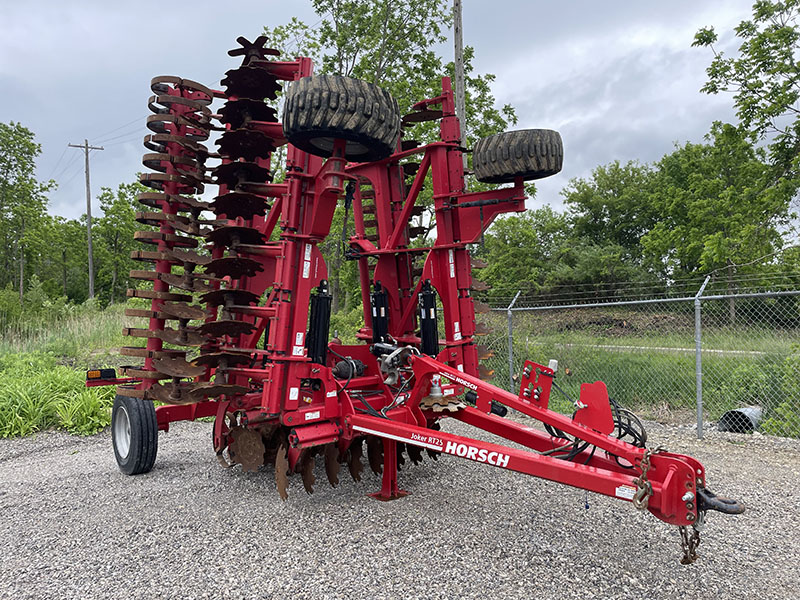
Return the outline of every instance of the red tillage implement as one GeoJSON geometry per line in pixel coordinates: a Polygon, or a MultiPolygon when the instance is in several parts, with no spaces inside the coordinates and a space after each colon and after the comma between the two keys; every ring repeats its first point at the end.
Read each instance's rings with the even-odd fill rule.
{"type": "Polygon", "coordinates": [[[144,164],[154,172],[141,175],[141,182],[153,190],[138,197],[147,210],[137,214],[137,221],[155,228],[135,235],[151,249],[133,252],[133,257],[154,267],[130,273],[147,284],[128,291],[128,297],[145,299],[150,308],[128,308],[127,315],[149,319],[145,328],[126,328],[125,334],[146,339],[146,345],[122,348],[123,355],[144,359],[140,366],[124,367],[122,380],[95,371],[89,384],[120,383],[112,415],[113,448],[121,470],[129,475],[150,471],[156,458],[158,430],[167,431],[171,422],[214,416],[214,449],[221,464],[251,470],[273,462],[278,491],[286,499],[290,473],[299,473],[306,491],[313,492],[315,456],[321,456],[329,483],[336,485],[341,464],[359,481],[365,441],[370,468],[384,478],[377,499],[390,500],[407,494],[398,487],[398,465],[443,453],[540,477],[628,501],[681,528],[685,563],[695,559],[701,521],[708,509],[737,514],[744,507],[708,492],[703,466],[692,457],[644,448],[645,432],[634,415],[610,401],[604,383],[584,384],[571,418],[547,409],[557,367],[525,363],[518,396],[485,382],[492,374],[478,363],[492,353],[476,343],[487,328],[474,315],[488,309],[470,293],[487,287],[472,279],[469,249],[499,214],[524,211],[524,181],[558,173],[563,155],[560,135],[547,129],[501,133],[479,141],[473,151],[473,168],[479,182],[512,184],[486,192],[465,192],[460,128],[449,79],[442,79],[442,95],[418,103],[402,118],[392,96],[374,85],[339,76],[312,76],[311,60],[277,61],[262,37],[228,53],[243,56],[243,65],[227,72],[220,91],[174,76],[153,79],[144,164]],[[358,261],[365,318],[355,346],[329,340],[331,297],[327,266],[318,246],[329,234],[335,210],[342,203],[346,224],[352,211],[355,234],[342,234],[346,259],[358,261]],[[514,448],[441,431],[439,422],[448,416],[517,444],[514,448]],[[422,145],[404,138],[405,133],[424,121],[439,121],[439,141],[422,145]],[[286,149],[285,179],[274,183],[270,159],[280,146],[286,149]],[[508,407],[543,423],[544,432],[504,417],[508,407]],[[288,80],[282,124],[269,103],[288,80]],[[220,186],[212,203],[196,199],[207,183],[220,186]],[[432,186],[432,207],[423,207],[419,197],[424,185],[432,186]],[[220,132],[216,154],[204,144],[213,130],[220,132]],[[223,102],[216,114],[209,108],[216,99],[223,102]],[[430,229],[434,243],[421,245],[430,229]]]}

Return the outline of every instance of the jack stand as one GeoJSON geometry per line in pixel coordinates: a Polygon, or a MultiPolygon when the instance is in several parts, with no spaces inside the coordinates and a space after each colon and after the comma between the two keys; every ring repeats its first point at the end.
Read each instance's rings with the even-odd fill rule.
{"type": "Polygon", "coordinates": [[[389,501],[398,499],[407,496],[410,492],[398,489],[397,468],[397,442],[383,437],[384,455],[383,475],[382,484],[382,490],[377,493],[369,494],[370,497],[382,501],[389,501]]]}

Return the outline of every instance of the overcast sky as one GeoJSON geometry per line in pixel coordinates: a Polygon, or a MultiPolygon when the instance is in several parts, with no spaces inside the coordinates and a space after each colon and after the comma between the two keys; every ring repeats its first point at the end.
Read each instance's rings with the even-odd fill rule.
{"type": "MultiPolygon", "coordinates": [[[[700,94],[711,51],[690,46],[695,32],[701,26],[714,25],[722,35],[719,48],[736,50],[731,27],[750,16],[751,0],[604,1],[574,0],[563,2],[512,0],[464,0],[464,43],[476,47],[475,70],[496,75],[493,91],[498,103],[511,103],[516,109],[520,128],[551,128],[561,131],[565,148],[564,172],[539,183],[538,197],[527,205],[562,207],[560,191],[572,177],[587,177],[594,167],[616,160],[654,161],[672,150],[674,142],[701,141],[713,120],[734,120],[730,97],[700,94]]],[[[34,0],[28,3],[0,0],[0,122],[18,121],[34,132],[43,150],[37,169],[39,179],[56,178],[60,188],[50,195],[53,213],[75,218],[85,211],[82,151],[66,147],[87,139],[106,150],[91,153],[92,192],[132,180],[140,169],[149,82],[154,75],[178,75],[216,87],[225,71],[239,63],[225,54],[239,34],[253,39],[264,25],[284,24],[294,15],[312,25],[320,20],[306,0],[238,0],[226,3],[206,1],[169,3],[148,1],[34,0]]],[[[452,60],[452,43],[441,47],[444,58],[452,60]]]]}

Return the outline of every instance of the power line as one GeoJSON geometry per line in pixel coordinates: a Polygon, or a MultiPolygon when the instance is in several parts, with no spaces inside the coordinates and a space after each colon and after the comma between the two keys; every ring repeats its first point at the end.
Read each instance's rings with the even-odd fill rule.
{"type": "Polygon", "coordinates": [[[52,176],[55,172],[59,165],[60,165],[61,161],[65,155],[68,148],[68,146],[65,146],[57,162],[53,168],[51,170],[50,175],[51,176],[46,179],[52,179],[52,176]]]}
{"type": "Polygon", "coordinates": [[[106,136],[111,133],[113,133],[119,130],[135,123],[140,122],[145,119],[148,115],[146,114],[120,126],[100,134],[93,136],[93,139],[100,138],[106,136]]]}

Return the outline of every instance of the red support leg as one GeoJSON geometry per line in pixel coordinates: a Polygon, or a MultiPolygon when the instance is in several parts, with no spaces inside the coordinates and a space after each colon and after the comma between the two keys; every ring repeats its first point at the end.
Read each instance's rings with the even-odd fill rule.
{"type": "Polygon", "coordinates": [[[384,457],[382,488],[381,492],[369,494],[370,497],[382,501],[388,501],[398,499],[407,496],[410,492],[398,489],[397,468],[397,443],[393,440],[383,437],[384,457]]]}

